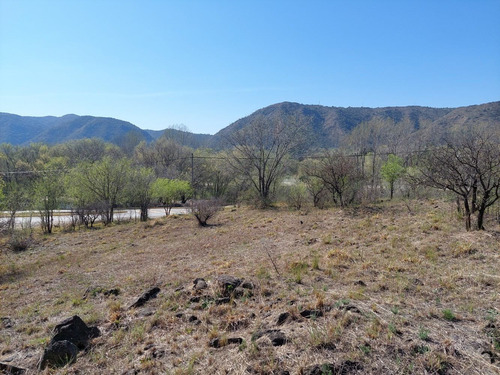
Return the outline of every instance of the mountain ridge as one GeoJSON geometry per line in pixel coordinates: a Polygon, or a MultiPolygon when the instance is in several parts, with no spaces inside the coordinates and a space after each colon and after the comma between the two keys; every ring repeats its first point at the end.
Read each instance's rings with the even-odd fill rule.
{"type": "Polygon", "coordinates": [[[376,119],[391,121],[396,125],[406,121],[416,132],[421,127],[430,125],[440,128],[469,125],[479,123],[491,123],[500,126],[500,101],[453,108],[440,108],[414,105],[410,106],[360,107],[340,107],[303,104],[285,101],[261,108],[248,115],[233,122],[213,135],[207,134],[199,134],[177,129],[152,130],[142,129],[129,122],[109,117],[82,116],[69,114],[60,117],[50,116],[36,117],[19,115],[0,112],[0,143],[10,143],[16,145],[24,145],[34,142],[41,142],[51,144],[66,142],[71,140],[96,137],[112,143],[119,144],[128,138],[133,138],[135,142],[144,141],[149,143],[163,136],[173,139],[179,143],[193,148],[208,147],[216,149],[227,147],[226,141],[231,134],[249,125],[256,120],[272,121],[292,118],[306,128],[308,139],[311,143],[311,148],[325,148],[338,146],[340,140],[360,124],[376,119]]]}

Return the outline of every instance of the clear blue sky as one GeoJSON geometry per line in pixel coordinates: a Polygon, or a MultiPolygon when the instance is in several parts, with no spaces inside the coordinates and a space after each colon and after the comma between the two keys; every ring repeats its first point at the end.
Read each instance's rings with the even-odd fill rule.
{"type": "Polygon", "coordinates": [[[500,100],[500,1],[469,0],[389,1],[296,1],[290,0],[164,1],[86,0],[56,1],[0,0],[0,111],[33,116],[75,114],[113,117],[129,121],[142,128],[163,129],[174,124],[185,124],[192,132],[213,133],[262,107],[284,101],[333,106],[363,106],[370,107],[416,105],[440,107],[454,107],[500,100]]]}

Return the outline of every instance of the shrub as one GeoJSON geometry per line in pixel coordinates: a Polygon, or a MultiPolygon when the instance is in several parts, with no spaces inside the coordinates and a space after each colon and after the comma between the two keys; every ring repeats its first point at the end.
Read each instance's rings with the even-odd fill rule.
{"type": "Polygon", "coordinates": [[[193,200],[190,204],[191,213],[195,216],[200,226],[204,227],[208,225],[207,222],[208,220],[216,215],[216,213],[222,209],[222,205],[220,199],[209,199],[207,200],[193,200]]]}
{"type": "Polygon", "coordinates": [[[14,230],[12,233],[8,243],[11,250],[15,252],[19,252],[27,250],[32,243],[32,233],[31,229],[22,229],[20,230],[14,230]]]}

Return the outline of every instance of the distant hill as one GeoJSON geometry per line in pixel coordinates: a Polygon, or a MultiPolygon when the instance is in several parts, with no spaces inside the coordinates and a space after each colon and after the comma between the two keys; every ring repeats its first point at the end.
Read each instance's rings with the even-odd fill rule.
{"type": "Polygon", "coordinates": [[[163,136],[173,139],[180,144],[194,148],[206,147],[221,149],[227,147],[227,136],[251,124],[257,119],[270,122],[279,119],[287,121],[291,118],[306,129],[307,144],[306,151],[337,146],[343,137],[360,124],[375,119],[390,120],[397,124],[403,122],[410,123],[415,132],[424,127],[431,136],[435,133],[447,128],[482,123],[500,127],[500,102],[496,102],[455,108],[436,108],[415,106],[370,108],[366,107],[331,107],[316,105],[307,105],[289,102],[283,102],[260,109],[249,115],[234,122],[214,135],[192,133],[178,129],[152,130],[143,130],[128,122],[112,118],[70,115],[59,117],[26,117],[0,112],[0,143],[4,142],[19,145],[24,145],[34,142],[42,142],[50,144],[62,143],[71,140],[96,137],[119,145],[125,143],[136,143],[141,140],[151,142],[163,136]]]}
{"type": "Polygon", "coordinates": [[[41,142],[49,144],[55,144],[85,138],[100,138],[105,141],[117,144],[129,135],[149,142],[154,139],[147,132],[128,122],[111,118],[87,116],[79,116],[71,114],[60,117],[26,117],[5,113],[0,113],[0,143],[10,143],[16,145],[25,145],[34,142],[41,142]]]}

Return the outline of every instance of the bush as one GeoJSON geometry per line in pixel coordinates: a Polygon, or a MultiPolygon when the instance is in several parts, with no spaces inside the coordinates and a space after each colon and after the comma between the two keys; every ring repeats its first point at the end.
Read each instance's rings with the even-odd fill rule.
{"type": "Polygon", "coordinates": [[[207,221],[216,215],[216,213],[222,209],[222,205],[220,199],[210,199],[206,200],[195,200],[191,201],[190,206],[191,212],[196,218],[200,226],[208,226],[207,221]]]}
{"type": "Polygon", "coordinates": [[[32,243],[33,238],[32,237],[32,233],[31,229],[23,229],[19,230],[14,230],[12,233],[8,243],[11,250],[15,252],[19,252],[24,251],[28,249],[32,243]]]}
{"type": "Polygon", "coordinates": [[[288,188],[286,200],[289,207],[294,209],[299,210],[304,206],[307,200],[307,193],[306,189],[304,185],[299,183],[288,188]]]}

